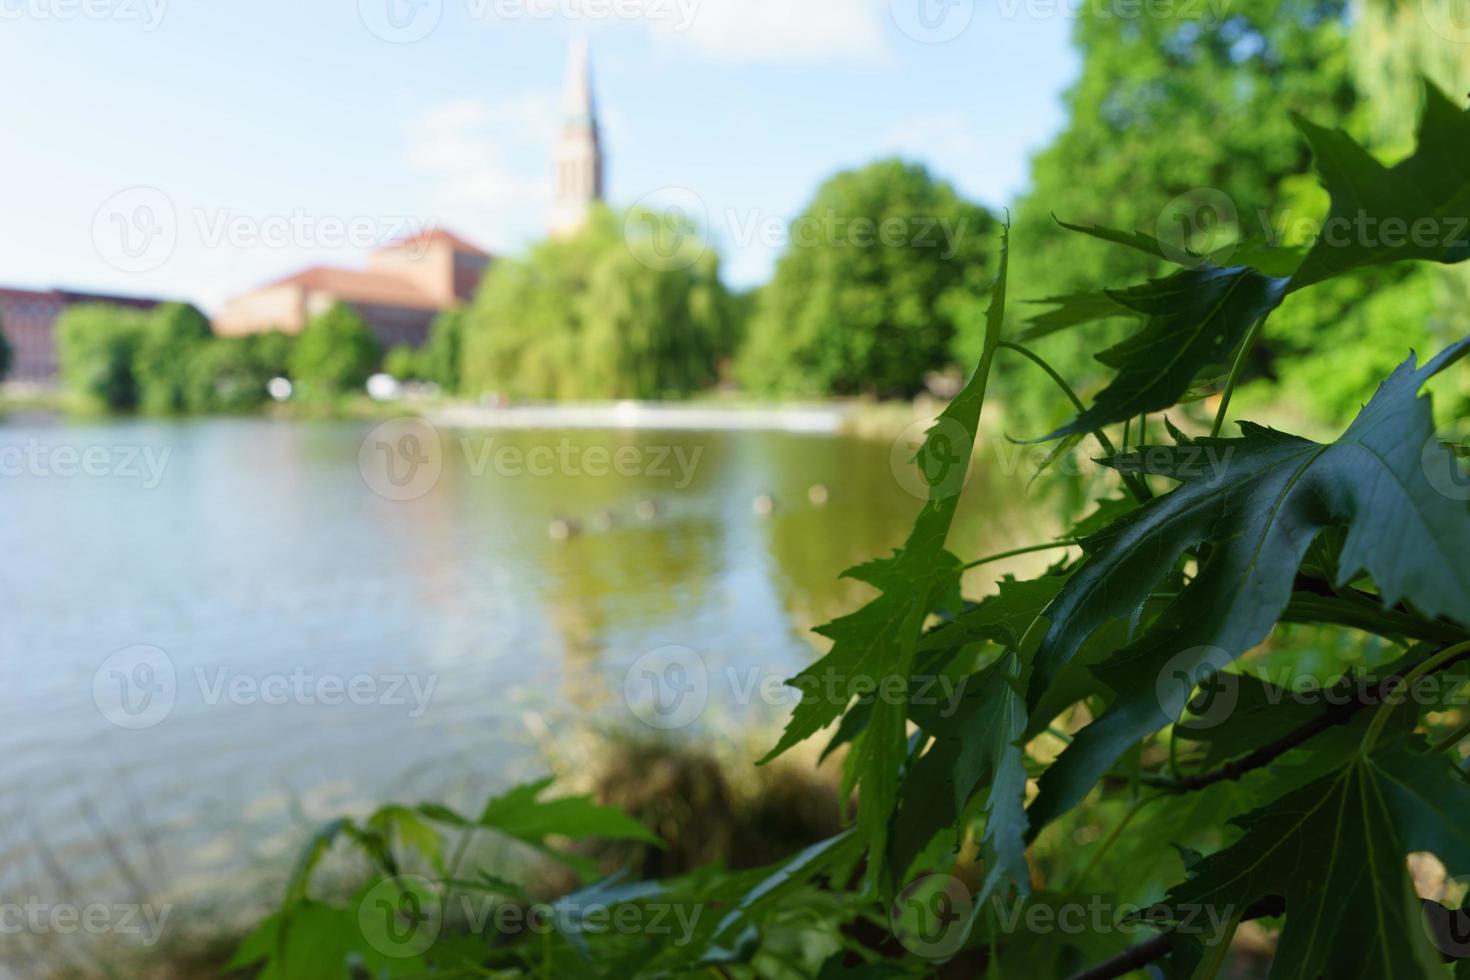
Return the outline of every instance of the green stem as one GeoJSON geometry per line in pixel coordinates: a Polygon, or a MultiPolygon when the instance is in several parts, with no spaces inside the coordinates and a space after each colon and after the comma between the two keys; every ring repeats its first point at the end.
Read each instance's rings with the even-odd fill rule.
{"type": "MultiPolygon", "coordinates": [[[[1028,348],[1018,343],[1003,340],[999,342],[998,348],[1014,351],[1032,362],[1050,377],[1069,399],[1080,414],[1085,412],[1085,405],[1066,381],[1049,363],[1028,348]]],[[[1152,498],[1151,492],[1130,475],[1120,472],[1120,476],[1132,495],[1141,503],[1152,498]]],[[[1117,450],[1105,433],[1099,428],[1091,433],[1096,439],[1107,456],[1118,456],[1117,450]]]]}
{"type": "Polygon", "coordinates": [[[451,860],[446,877],[449,883],[441,900],[440,911],[442,917],[447,915],[449,908],[449,904],[454,888],[453,882],[458,876],[458,872],[463,860],[472,837],[477,828],[472,826],[463,828],[451,860]]]}
{"type": "Polygon", "coordinates": [[[1238,384],[1250,354],[1268,317],[1263,315],[1254,322],[1243,341],[1228,376],[1225,388],[1222,394],[1221,403],[1211,431],[1211,437],[1218,437],[1223,427],[1233,393],[1238,384]]]}
{"type": "Polygon", "coordinates": [[[1075,547],[1078,543],[1074,540],[1063,541],[1029,546],[987,556],[963,565],[961,570],[968,570],[986,564],[1022,555],[1048,550],[1075,547]]]}
{"type": "Polygon", "coordinates": [[[1396,705],[1392,695],[1410,691],[1419,680],[1449,663],[1470,653],[1470,640],[1444,648],[1419,664],[1403,677],[1385,697],[1384,702],[1378,709],[1363,740],[1360,751],[1365,756],[1373,750],[1396,705]]]}
{"type": "Polygon", "coordinates": [[[1455,746],[1461,741],[1470,736],[1470,721],[1468,721],[1435,743],[1428,752],[1432,755],[1437,755],[1455,746]]]}

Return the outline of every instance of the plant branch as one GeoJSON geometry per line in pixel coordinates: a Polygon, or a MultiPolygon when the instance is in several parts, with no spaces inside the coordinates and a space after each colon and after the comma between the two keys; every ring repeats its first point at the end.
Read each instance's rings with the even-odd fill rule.
{"type": "MultiPolygon", "coordinates": [[[[1073,975],[1069,980],[1115,980],[1162,958],[1171,952],[1171,934],[1165,933],[1132,947],[1120,954],[1096,966],[1073,975]]],[[[1257,902],[1248,907],[1241,917],[1241,922],[1285,914],[1285,900],[1278,896],[1272,896],[1257,902]]]]}
{"type": "Polygon", "coordinates": [[[1470,721],[1468,721],[1435,743],[1430,749],[1430,754],[1435,755],[1442,753],[1453,747],[1470,735],[1470,721]]]}
{"type": "Polygon", "coordinates": [[[968,570],[986,564],[1017,556],[1049,550],[1074,547],[1078,546],[1078,542],[1074,540],[1061,541],[1029,546],[987,556],[977,559],[962,566],[962,570],[968,570]]]}
{"type": "Polygon", "coordinates": [[[1246,363],[1267,318],[1263,316],[1255,321],[1243,340],[1229,374],[1222,394],[1221,403],[1212,427],[1211,437],[1219,437],[1225,421],[1232,396],[1238,384],[1246,363]]]}
{"type": "MultiPolygon", "coordinates": [[[[1146,780],[1147,785],[1175,793],[1196,791],[1221,782],[1237,780],[1247,773],[1265,766],[1286,753],[1335,726],[1349,722],[1358,711],[1375,704],[1385,708],[1388,697],[1404,686],[1413,684],[1427,674],[1443,670],[1470,657],[1470,643],[1462,643],[1439,651],[1423,661],[1406,675],[1385,678],[1369,692],[1363,693],[1353,700],[1331,706],[1315,719],[1240,758],[1208,772],[1172,779],[1160,776],[1146,780]]],[[[1373,743],[1365,736],[1365,746],[1373,743]]]]}
{"type": "Polygon", "coordinates": [[[1470,656],[1470,642],[1465,642],[1440,650],[1416,666],[1401,681],[1390,677],[1380,687],[1389,685],[1361,745],[1360,751],[1364,754],[1371,752],[1378,740],[1392,713],[1393,703],[1388,700],[1388,696],[1411,688],[1422,678],[1470,656]]]}
{"type": "MultiPolygon", "coordinates": [[[[1050,377],[1071,401],[1079,414],[1086,411],[1084,404],[1064,378],[1046,361],[1028,348],[1018,343],[1003,340],[998,344],[999,348],[1013,351],[1028,359],[1050,377]]],[[[1152,493],[1140,479],[1135,479],[1133,475],[1119,472],[1124,483],[1134,497],[1141,503],[1152,498],[1152,493]]],[[[1111,457],[1118,455],[1117,450],[1103,430],[1099,429],[1092,432],[1105,454],[1111,457]]]]}

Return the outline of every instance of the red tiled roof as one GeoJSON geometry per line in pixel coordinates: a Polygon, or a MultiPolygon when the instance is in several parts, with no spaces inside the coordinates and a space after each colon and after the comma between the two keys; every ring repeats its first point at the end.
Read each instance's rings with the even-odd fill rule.
{"type": "Polygon", "coordinates": [[[463,238],[451,232],[441,229],[433,229],[397,239],[384,248],[391,249],[443,242],[448,243],[456,251],[482,257],[491,257],[489,253],[463,238]]]}
{"type": "Polygon", "coordinates": [[[169,301],[154,298],[76,291],[63,289],[35,290],[0,287],[0,298],[11,300],[47,300],[65,303],[69,305],[91,303],[130,307],[140,309],[151,309],[169,301]]]}
{"type": "Polygon", "coordinates": [[[441,305],[409,281],[394,275],[324,266],[315,266],[275,282],[271,286],[298,285],[308,290],[328,292],[344,302],[395,306],[419,309],[439,309],[441,305]]]}

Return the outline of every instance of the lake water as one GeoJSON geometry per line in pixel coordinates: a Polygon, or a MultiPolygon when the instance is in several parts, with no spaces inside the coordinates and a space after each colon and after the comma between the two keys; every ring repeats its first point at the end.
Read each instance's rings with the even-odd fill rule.
{"type": "MultiPolygon", "coordinates": [[[[837,574],[900,543],[919,504],[902,445],[844,437],[760,432],[437,431],[439,475],[430,487],[386,485],[374,469],[370,423],[234,420],[75,422],[15,414],[1,421],[0,712],[6,791],[0,804],[0,891],[105,898],[146,894],[186,902],[248,891],[285,873],[307,830],[320,820],[385,800],[472,799],[543,771],[542,732],[581,722],[677,727],[690,734],[779,722],[788,707],[749,696],[764,676],[788,677],[819,652],[808,628],[860,604],[867,590],[837,574]],[[704,671],[707,707],[670,716],[628,700],[650,668],[659,677],[670,668],[704,671]],[[556,541],[550,531],[559,519],[578,532],[556,541]],[[808,500],[813,484],[828,488],[825,507],[808,500]],[[752,505],[764,493],[776,504],[768,516],[752,505]]],[[[951,546],[967,558],[1037,541],[1035,523],[1021,518],[1028,474],[983,464],[972,479],[951,546]]],[[[394,434],[383,462],[405,446],[394,434]]]]}

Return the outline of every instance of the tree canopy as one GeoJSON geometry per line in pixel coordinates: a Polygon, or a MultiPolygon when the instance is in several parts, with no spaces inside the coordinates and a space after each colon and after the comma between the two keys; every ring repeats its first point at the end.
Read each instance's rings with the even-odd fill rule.
{"type": "Polygon", "coordinates": [[[268,399],[268,383],[275,378],[288,376],[294,338],[279,330],[236,337],[217,337],[194,350],[187,366],[186,403],[189,410],[197,412],[238,412],[257,407],[268,399]]]}
{"type": "Polygon", "coordinates": [[[295,342],[290,361],[292,379],[299,384],[307,397],[329,396],[361,388],[378,365],[382,355],[379,345],[358,313],[347,304],[337,303],[309,321],[295,342]]]}
{"type": "Polygon", "coordinates": [[[210,324],[197,309],[187,304],[171,303],[157,308],[150,313],[142,329],[134,356],[133,369],[139,395],[139,408],[150,413],[173,413],[187,408],[190,364],[198,347],[211,338],[210,324]]]}
{"type": "Polygon", "coordinates": [[[673,234],[690,261],[672,261],[639,234],[645,215],[637,213],[621,217],[599,208],[578,235],[538,243],[524,259],[503,258],[495,262],[463,319],[459,386],[464,394],[495,393],[524,398],[651,398],[696,392],[714,381],[719,359],[729,350],[733,328],[730,299],[719,278],[719,260],[690,227],[661,228],[658,235],[673,234]]]}
{"type": "Polygon", "coordinates": [[[103,304],[84,304],[67,308],[59,318],[56,328],[58,357],[61,377],[71,390],[95,405],[118,411],[134,410],[139,404],[139,390],[134,369],[135,357],[148,324],[148,315],[138,310],[103,304]]]}
{"type": "Polygon", "coordinates": [[[995,222],[985,209],[963,199],[952,186],[932,176],[924,166],[893,159],[837,174],[821,186],[810,205],[791,225],[788,245],[771,282],[759,292],[737,369],[742,384],[756,392],[801,395],[869,393],[888,396],[910,394],[921,388],[925,374],[948,365],[961,332],[962,314],[974,297],[983,293],[995,269],[989,257],[995,222]]]}

